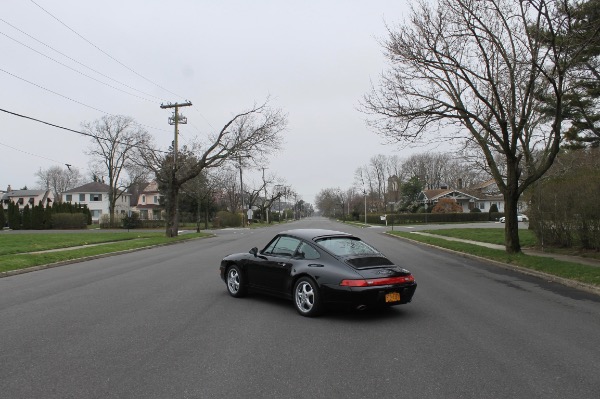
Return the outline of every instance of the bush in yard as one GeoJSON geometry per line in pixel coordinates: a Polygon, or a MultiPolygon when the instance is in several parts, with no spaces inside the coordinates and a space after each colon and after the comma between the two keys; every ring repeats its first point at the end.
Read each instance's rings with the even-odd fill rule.
{"type": "Polygon", "coordinates": [[[126,216],[122,218],[122,222],[123,228],[129,229],[133,229],[138,228],[141,226],[141,221],[137,212],[131,212],[131,216],[126,216]]]}
{"type": "Polygon", "coordinates": [[[87,229],[87,220],[86,216],[82,213],[57,213],[52,215],[52,224],[54,229],[87,229]]]}
{"type": "Polygon", "coordinates": [[[31,210],[28,203],[23,209],[22,214],[22,229],[26,230],[30,230],[32,225],[31,221],[32,223],[31,210]]]}
{"type": "Polygon", "coordinates": [[[33,207],[32,209],[31,222],[31,228],[36,230],[40,230],[44,229],[44,209],[43,205],[41,201],[39,201],[38,205],[33,207]]]}
{"type": "Polygon", "coordinates": [[[597,203],[600,196],[600,147],[561,153],[545,179],[540,181],[528,194],[530,202],[528,213],[530,220],[530,227],[535,233],[540,244],[553,246],[568,247],[578,246],[584,249],[600,250],[600,208],[597,203]]]}
{"type": "Polygon", "coordinates": [[[226,211],[218,211],[216,217],[218,219],[220,227],[237,227],[241,226],[242,222],[242,214],[237,213],[233,213],[226,211]]]}
{"type": "Polygon", "coordinates": [[[0,203],[0,230],[4,228],[6,224],[6,219],[4,210],[2,205],[0,203]]]}
{"type": "Polygon", "coordinates": [[[19,208],[20,207],[11,200],[8,205],[7,219],[8,223],[8,227],[13,230],[19,230],[21,227],[21,214],[19,208]]]}
{"type": "Polygon", "coordinates": [[[470,213],[481,213],[481,209],[477,208],[472,208],[470,211],[470,213]]]}
{"type": "Polygon", "coordinates": [[[441,198],[436,205],[432,208],[432,213],[463,213],[463,207],[457,203],[453,199],[447,198],[441,198]]]}

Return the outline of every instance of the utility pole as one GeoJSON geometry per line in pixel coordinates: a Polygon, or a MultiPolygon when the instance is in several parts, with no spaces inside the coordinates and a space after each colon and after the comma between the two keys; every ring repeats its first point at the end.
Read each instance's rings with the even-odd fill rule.
{"type": "MultiPolygon", "coordinates": [[[[264,188],[264,195],[265,195],[263,204],[266,205],[267,197],[267,190],[265,180],[265,169],[263,166],[262,171],[262,176],[264,188]]],[[[263,212],[265,212],[266,220],[267,225],[269,222],[269,213],[267,208],[265,207],[267,206],[263,206],[263,212]]]]}
{"type": "Polygon", "coordinates": [[[178,235],[179,216],[178,201],[178,190],[174,189],[176,177],[178,152],[178,124],[187,124],[187,118],[179,114],[178,109],[181,107],[192,106],[191,102],[188,101],[184,103],[169,104],[165,105],[161,104],[160,108],[163,109],[174,108],[173,116],[168,118],[169,125],[174,125],[173,157],[173,164],[169,187],[170,192],[168,196],[169,200],[174,202],[168,205],[169,209],[174,210],[174,222],[172,226],[168,226],[168,236],[173,237],[178,235]]]}

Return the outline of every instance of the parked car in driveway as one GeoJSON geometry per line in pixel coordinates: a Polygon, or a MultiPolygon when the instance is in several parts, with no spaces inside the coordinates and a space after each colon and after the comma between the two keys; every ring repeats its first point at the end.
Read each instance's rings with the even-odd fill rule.
{"type": "Polygon", "coordinates": [[[327,307],[336,305],[349,306],[359,309],[405,304],[411,301],[417,286],[413,275],[401,266],[396,265],[380,252],[357,237],[343,232],[315,229],[297,229],[283,232],[277,235],[260,251],[255,247],[248,252],[229,255],[222,260],[220,266],[220,275],[230,295],[237,298],[245,295],[249,291],[256,291],[281,297],[291,299],[299,314],[306,316],[317,316],[327,307]]]}
{"type": "MultiPolygon", "coordinates": [[[[517,218],[518,222],[528,222],[529,220],[527,216],[523,214],[517,214],[517,218]]],[[[505,223],[505,217],[502,217],[499,219],[500,223],[505,223]]]]}

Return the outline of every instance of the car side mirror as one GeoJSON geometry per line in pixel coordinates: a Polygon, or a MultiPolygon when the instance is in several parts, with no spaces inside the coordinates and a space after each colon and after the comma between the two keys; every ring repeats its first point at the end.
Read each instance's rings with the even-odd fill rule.
{"type": "Polygon", "coordinates": [[[256,258],[258,255],[258,248],[256,247],[254,247],[248,252],[254,255],[256,258]]]}

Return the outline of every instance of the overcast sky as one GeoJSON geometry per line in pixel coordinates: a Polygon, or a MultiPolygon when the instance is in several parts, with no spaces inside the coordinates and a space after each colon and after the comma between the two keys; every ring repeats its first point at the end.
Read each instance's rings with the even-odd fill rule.
{"type": "MultiPolygon", "coordinates": [[[[36,0],[2,0],[0,4],[0,108],[79,131],[82,122],[96,120],[106,114],[131,116],[154,136],[164,150],[173,139],[173,130],[167,121],[171,111],[160,109],[161,102],[191,101],[193,106],[182,110],[189,123],[180,128],[182,144],[220,129],[231,117],[270,96],[272,106],[280,108],[288,115],[289,126],[284,135],[284,149],[270,159],[267,173],[274,173],[286,180],[305,201],[314,203],[314,197],[321,189],[331,187],[349,188],[353,183],[355,169],[377,154],[408,156],[410,152],[381,144],[382,140],[365,126],[363,114],[357,111],[359,101],[386,66],[379,40],[386,37],[385,23],[395,25],[405,17],[409,8],[404,0],[309,0],[305,1],[265,0],[188,0],[128,0],[124,1],[36,0]],[[45,57],[41,53],[80,72],[76,72],[45,57]],[[82,74],[107,83],[102,84],[82,74]]],[[[36,187],[35,171],[57,165],[72,164],[89,178],[87,152],[91,144],[89,138],[0,112],[0,188],[36,187]]],[[[259,181],[259,172],[248,172],[247,182],[259,181]]]]}

